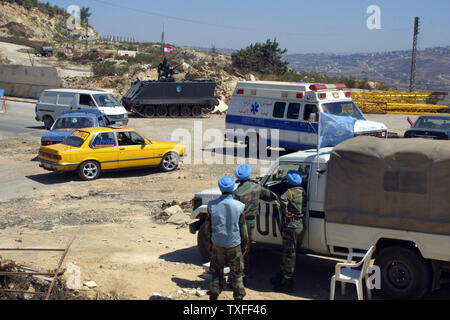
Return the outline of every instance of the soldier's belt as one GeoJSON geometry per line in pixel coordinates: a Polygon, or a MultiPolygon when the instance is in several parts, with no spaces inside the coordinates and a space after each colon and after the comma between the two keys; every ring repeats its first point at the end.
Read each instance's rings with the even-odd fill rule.
{"type": "Polygon", "coordinates": [[[245,219],[248,220],[253,220],[257,217],[253,216],[246,216],[245,219]]]}

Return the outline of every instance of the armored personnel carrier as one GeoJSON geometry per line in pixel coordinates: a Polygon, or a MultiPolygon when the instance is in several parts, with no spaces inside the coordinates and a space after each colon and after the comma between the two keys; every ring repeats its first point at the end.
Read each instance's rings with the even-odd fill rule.
{"type": "Polygon", "coordinates": [[[215,106],[219,104],[218,99],[214,96],[214,92],[216,84],[213,80],[204,78],[191,80],[176,80],[171,76],[177,71],[169,68],[165,61],[158,66],[159,80],[135,81],[122,98],[122,103],[126,109],[143,117],[197,117],[213,110],[215,106]]]}

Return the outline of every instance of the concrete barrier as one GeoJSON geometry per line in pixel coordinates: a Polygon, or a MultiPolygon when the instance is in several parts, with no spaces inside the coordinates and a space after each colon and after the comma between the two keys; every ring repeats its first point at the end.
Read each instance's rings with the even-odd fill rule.
{"type": "Polygon", "coordinates": [[[61,81],[57,73],[56,67],[36,67],[16,65],[0,65],[0,88],[4,88],[6,96],[29,98],[39,98],[41,91],[47,89],[61,87],[61,81]]]}

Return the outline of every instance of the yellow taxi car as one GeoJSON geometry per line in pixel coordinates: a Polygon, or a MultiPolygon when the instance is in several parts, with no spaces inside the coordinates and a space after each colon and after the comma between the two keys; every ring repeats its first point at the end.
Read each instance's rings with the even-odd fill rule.
{"type": "Polygon", "coordinates": [[[82,180],[92,180],[97,178],[101,171],[126,168],[149,167],[157,167],[166,172],[175,170],[178,166],[185,150],[185,146],[176,142],[168,141],[151,141],[142,136],[139,132],[133,129],[124,127],[97,127],[93,128],[85,128],[76,130],[61,143],[48,146],[41,146],[38,155],[39,166],[52,171],[77,171],[82,180]]]}

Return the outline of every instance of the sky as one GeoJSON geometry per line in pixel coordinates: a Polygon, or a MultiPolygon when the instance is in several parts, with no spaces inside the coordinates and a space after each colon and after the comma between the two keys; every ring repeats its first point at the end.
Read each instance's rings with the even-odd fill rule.
{"type": "Polygon", "coordinates": [[[90,8],[91,16],[89,22],[101,35],[131,36],[140,41],[159,42],[163,28],[166,42],[179,46],[189,46],[240,49],[254,43],[276,38],[282,48],[287,48],[288,54],[299,53],[339,53],[373,52],[412,49],[414,17],[420,17],[418,49],[450,45],[450,0],[425,1],[421,0],[333,0],[310,1],[300,0],[114,0],[51,0],[50,3],[66,8],[72,5],[90,8]],[[374,20],[374,11],[367,12],[368,7],[374,5],[379,8],[379,20],[374,20]],[[367,26],[368,19],[371,23],[372,29],[367,26]]]}

